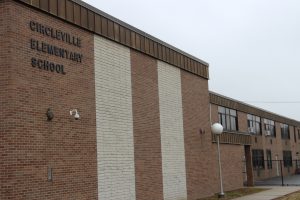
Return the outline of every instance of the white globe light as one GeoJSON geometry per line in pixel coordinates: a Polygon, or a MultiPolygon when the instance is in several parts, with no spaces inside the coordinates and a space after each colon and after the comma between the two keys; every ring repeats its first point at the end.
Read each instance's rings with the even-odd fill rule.
{"type": "Polygon", "coordinates": [[[219,123],[214,123],[211,127],[212,133],[215,134],[219,135],[222,134],[223,130],[223,126],[219,123]]]}

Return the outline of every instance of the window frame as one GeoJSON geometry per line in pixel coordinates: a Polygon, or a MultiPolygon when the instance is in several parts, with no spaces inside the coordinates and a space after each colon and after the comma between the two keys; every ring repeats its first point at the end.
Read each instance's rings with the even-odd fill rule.
{"type": "Polygon", "coordinates": [[[264,130],[266,131],[270,131],[270,137],[272,137],[276,138],[276,125],[275,121],[268,119],[265,118],[263,121],[264,125],[264,130]]]}
{"type": "Polygon", "coordinates": [[[219,122],[223,127],[225,132],[226,131],[230,131],[234,132],[238,131],[238,114],[237,110],[236,110],[221,106],[218,106],[218,114],[219,122]]]}
{"type": "Polygon", "coordinates": [[[281,123],[280,125],[281,129],[281,139],[289,140],[290,138],[290,134],[289,125],[281,123]]]}
{"type": "Polygon", "coordinates": [[[262,135],[262,128],[261,117],[254,115],[251,114],[247,114],[247,118],[248,132],[254,135],[262,135]],[[254,128],[254,132],[250,132],[249,128],[254,128]]]}
{"type": "Polygon", "coordinates": [[[263,149],[252,149],[252,161],[253,169],[265,169],[264,158],[264,153],[263,149]]]}
{"type": "Polygon", "coordinates": [[[284,167],[291,167],[293,166],[292,159],[292,152],[287,150],[283,150],[283,163],[284,167]]]}

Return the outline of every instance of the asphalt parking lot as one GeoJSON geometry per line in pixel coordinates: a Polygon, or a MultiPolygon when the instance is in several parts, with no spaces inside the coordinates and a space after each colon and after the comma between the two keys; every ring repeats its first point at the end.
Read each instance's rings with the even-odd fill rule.
{"type": "MultiPolygon", "coordinates": [[[[258,186],[281,186],[282,184],[282,180],[281,176],[277,177],[276,177],[268,179],[257,181],[255,181],[255,185],[258,186]]],[[[300,186],[300,175],[290,175],[292,176],[287,176],[283,177],[283,185],[286,186],[300,186]]]]}

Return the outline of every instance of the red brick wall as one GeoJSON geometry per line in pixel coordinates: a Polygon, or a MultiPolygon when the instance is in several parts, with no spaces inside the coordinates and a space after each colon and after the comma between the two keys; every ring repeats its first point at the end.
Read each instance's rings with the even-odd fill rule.
{"type": "Polygon", "coordinates": [[[216,190],[216,180],[217,172],[215,169],[214,161],[217,157],[213,151],[210,132],[209,111],[208,87],[206,79],[201,79],[184,71],[181,72],[182,90],[183,120],[184,132],[185,152],[187,188],[188,199],[193,200],[202,197],[212,195],[216,190]],[[202,133],[199,132],[201,128],[202,133]]]}
{"type": "MultiPolygon", "coordinates": [[[[0,93],[1,112],[0,129],[1,133],[0,142],[1,153],[0,166],[0,199],[97,199],[97,168],[95,108],[94,54],[93,35],[69,24],[13,1],[0,1],[0,40],[1,44],[0,93]],[[31,31],[28,24],[32,20],[81,38],[82,48],[76,47],[31,31]],[[82,64],[73,61],[36,51],[30,48],[30,38],[84,54],[82,64]],[[31,66],[31,57],[39,58],[64,65],[65,75],[39,69],[31,66]],[[81,119],[76,121],[69,115],[69,111],[74,108],[78,109],[81,119]],[[49,107],[55,112],[53,121],[47,121],[45,113],[49,107]],[[47,168],[53,169],[53,181],[47,181],[47,168]]],[[[163,199],[163,190],[158,91],[157,60],[131,50],[131,62],[134,141],[135,149],[136,199],[163,199]]],[[[209,115],[209,105],[208,84],[206,80],[185,71],[181,71],[186,171],[188,199],[195,199],[211,195],[219,190],[219,184],[216,145],[211,142],[209,115]]],[[[238,145],[221,145],[223,169],[225,191],[241,187],[242,169],[241,161],[243,153],[243,147],[238,145]]],[[[217,111],[213,118],[217,118],[217,111]]]]}
{"type": "Polygon", "coordinates": [[[10,111],[13,106],[13,102],[14,102],[12,94],[13,89],[10,85],[13,81],[11,77],[12,71],[10,61],[12,57],[11,53],[13,49],[10,44],[13,38],[9,37],[10,33],[12,32],[9,23],[10,15],[11,11],[7,9],[9,5],[8,1],[0,1],[0,46],[1,44],[0,53],[0,199],[7,199],[7,193],[13,189],[14,185],[8,185],[7,182],[8,178],[13,176],[11,169],[12,165],[10,163],[15,163],[15,158],[11,156],[12,152],[14,151],[14,147],[9,146],[15,140],[11,136],[14,132],[15,122],[14,124],[10,118],[10,116],[14,114],[10,111]]]}
{"type": "MultiPolygon", "coordinates": [[[[283,150],[291,151],[292,153],[292,160],[296,159],[297,146],[295,142],[294,141],[294,127],[290,125],[290,139],[282,139],[281,136],[281,131],[280,124],[279,122],[275,122],[276,132],[276,137],[266,137],[265,135],[265,131],[263,127],[263,121],[262,124],[262,128],[263,134],[261,135],[253,135],[252,138],[252,149],[262,149],[264,152],[264,159],[267,160],[266,154],[266,150],[271,150],[272,154],[272,160],[277,160],[276,159],[276,154],[279,161],[283,159],[283,150]]],[[[272,164],[272,169],[268,169],[267,167],[267,163],[265,161],[265,169],[254,170],[254,180],[259,180],[277,176],[277,162],[273,161],[272,164]]],[[[295,163],[293,163],[293,167],[288,172],[288,168],[283,167],[283,163],[282,161],[283,172],[284,176],[295,172],[295,163]]],[[[280,164],[278,161],[278,163],[279,175],[280,173],[280,164]]]]}
{"type": "Polygon", "coordinates": [[[211,118],[211,123],[213,124],[219,122],[218,115],[218,106],[213,104],[210,104],[211,118]]]}
{"type": "Polygon", "coordinates": [[[136,199],[141,200],[158,200],[163,199],[162,164],[161,151],[160,128],[159,108],[158,85],[157,63],[155,59],[132,50],[131,55],[132,95],[133,117],[135,164],[136,192],[136,199]]]}
{"type": "MultiPolygon", "coordinates": [[[[262,128],[262,135],[252,135],[251,138],[252,142],[251,147],[251,153],[253,149],[259,149],[263,150],[264,154],[264,159],[267,160],[266,150],[271,150],[272,154],[272,160],[276,160],[276,154],[279,161],[283,159],[283,150],[291,151],[293,160],[296,159],[296,154],[298,146],[299,141],[294,141],[294,127],[290,125],[290,139],[282,139],[281,136],[280,122],[275,121],[276,133],[276,137],[265,136],[264,124],[263,121],[263,117],[261,122],[262,128]]],[[[265,169],[254,169],[253,174],[254,180],[259,180],[277,176],[277,162],[273,161],[272,164],[272,169],[267,169],[267,164],[265,161],[265,169]]],[[[247,133],[248,128],[247,121],[247,113],[242,112],[238,112],[238,123],[239,131],[247,133]]],[[[217,109],[218,105],[212,105],[212,121],[215,122],[219,120],[217,115],[218,111],[217,109]]],[[[292,168],[288,172],[288,168],[283,167],[283,171],[284,176],[295,172],[295,161],[292,168]]],[[[279,172],[280,174],[280,164],[278,163],[279,172]]],[[[235,153],[240,152],[238,149],[235,153]]],[[[283,166],[283,161],[281,165],[283,166]]],[[[230,152],[233,153],[235,152],[230,152]]]]}
{"type": "MultiPolygon", "coordinates": [[[[297,141],[295,145],[296,152],[299,152],[300,154],[300,138],[298,136],[298,132],[300,129],[300,128],[296,127],[296,131],[297,141]]],[[[300,156],[299,157],[300,159],[300,156]]]]}
{"type": "Polygon", "coordinates": [[[222,165],[222,169],[224,188],[225,191],[228,191],[236,189],[243,187],[243,182],[245,179],[243,172],[245,171],[245,167],[243,162],[243,158],[245,154],[244,151],[244,146],[242,145],[238,145],[222,144],[224,145],[220,145],[221,159],[222,165]]]}
{"type": "Polygon", "coordinates": [[[240,132],[242,132],[247,133],[248,131],[247,115],[246,113],[240,112],[239,111],[237,112],[238,116],[238,128],[240,132]]]}
{"type": "Polygon", "coordinates": [[[0,5],[1,63],[0,73],[1,105],[5,108],[0,111],[0,126],[1,134],[0,141],[1,152],[0,165],[0,199],[28,199],[32,200],[49,199],[97,199],[96,137],[95,118],[94,72],[93,65],[93,35],[40,12],[13,1],[1,1],[0,5]],[[30,19],[67,32],[82,38],[82,47],[78,48],[30,30],[29,25],[30,19]],[[49,43],[73,51],[81,52],[84,56],[81,64],[65,59],[43,53],[30,49],[30,42],[31,38],[49,43]],[[65,65],[66,75],[51,72],[32,67],[31,62],[32,57],[40,58],[65,65]],[[76,121],[70,116],[69,111],[74,108],[78,109],[81,119],[76,121]],[[49,123],[45,114],[48,108],[52,108],[55,118],[49,123]],[[50,166],[53,170],[53,181],[47,181],[47,171],[50,166]]]}
{"type": "MultiPolygon", "coordinates": [[[[225,191],[231,190],[243,187],[243,181],[245,180],[245,176],[243,173],[245,170],[243,161],[245,153],[244,150],[244,145],[222,144],[220,146],[221,156],[222,168],[224,188],[225,191]]],[[[213,104],[211,104],[211,119],[212,123],[218,122],[218,106],[213,104]]],[[[246,129],[246,125],[244,123],[244,119],[246,119],[243,113],[238,112],[238,117],[240,117],[238,121],[239,125],[238,125],[241,130],[245,130],[246,129]]],[[[213,148],[212,151],[216,153],[217,149],[216,144],[213,144],[213,148]]],[[[215,154],[215,158],[213,159],[217,160],[217,154],[215,154]]],[[[218,181],[217,183],[219,188],[219,180],[217,180],[218,181]]],[[[219,170],[216,166],[215,170],[219,170]]],[[[215,165],[217,166],[217,162],[215,165]]]]}
{"type": "MultiPolygon", "coordinates": [[[[185,154],[186,164],[187,181],[188,199],[193,200],[220,192],[219,169],[217,159],[217,145],[212,142],[210,127],[210,110],[208,94],[208,86],[206,81],[186,72],[182,71],[181,76],[182,80],[183,117],[184,125],[185,154]]],[[[221,156],[224,190],[227,191],[243,187],[243,167],[244,145],[235,145],[221,144],[221,156]]],[[[211,106],[212,114],[212,123],[218,122],[218,117],[217,106],[213,105],[211,106]]]]}

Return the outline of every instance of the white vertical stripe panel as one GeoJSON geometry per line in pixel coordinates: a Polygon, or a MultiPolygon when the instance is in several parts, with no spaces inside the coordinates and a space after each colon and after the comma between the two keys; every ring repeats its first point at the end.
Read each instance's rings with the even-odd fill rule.
{"type": "Polygon", "coordinates": [[[182,102],[181,87],[181,80],[180,69],[174,67],[168,64],[158,61],[158,66],[159,99],[160,118],[161,140],[162,155],[163,183],[164,200],[178,200],[187,199],[186,181],[185,158],[183,124],[182,102]]]}
{"type": "Polygon", "coordinates": [[[98,194],[99,200],[135,200],[135,181],[134,158],[133,122],[132,111],[131,75],[130,54],[129,48],[127,48],[95,35],[94,39],[95,51],[95,79],[96,101],[96,115],[97,137],[97,153],[98,175],[98,194]]]}

